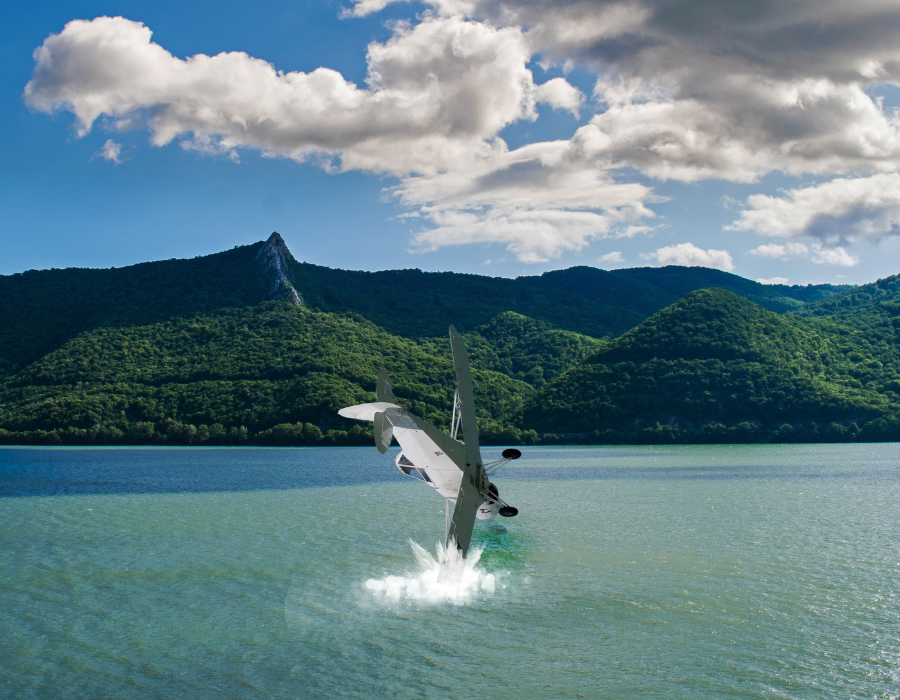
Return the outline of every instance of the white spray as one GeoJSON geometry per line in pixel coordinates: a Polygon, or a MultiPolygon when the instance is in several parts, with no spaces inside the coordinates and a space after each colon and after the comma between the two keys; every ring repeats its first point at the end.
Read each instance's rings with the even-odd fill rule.
{"type": "Polygon", "coordinates": [[[444,554],[443,544],[437,544],[436,557],[410,539],[409,541],[420,569],[419,573],[406,576],[388,576],[382,579],[368,579],[364,586],[377,597],[389,601],[412,600],[428,602],[450,602],[458,604],[464,604],[480,592],[490,594],[495,591],[496,583],[494,575],[484,572],[476,567],[484,548],[471,547],[464,561],[459,552],[454,550],[447,553],[452,565],[462,567],[463,571],[461,579],[458,583],[439,583],[438,579],[444,554]]]}

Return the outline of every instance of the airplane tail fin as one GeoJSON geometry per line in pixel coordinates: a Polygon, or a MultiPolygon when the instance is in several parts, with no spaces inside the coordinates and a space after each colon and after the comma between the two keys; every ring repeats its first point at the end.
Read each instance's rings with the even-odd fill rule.
{"type": "Polygon", "coordinates": [[[386,370],[382,369],[377,376],[376,385],[376,400],[379,402],[396,403],[392,390],[392,383],[386,370]]]}
{"type": "MultiPolygon", "coordinates": [[[[378,450],[381,454],[385,453],[390,445],[392,439],[393,427],[391,422],[384,412],[376,412],[373,418],[373,428],[375,443],[378,450]]],[[[376,380],[376,402],[395,403],[395,398],[392,391],[392,384],[389,376],[385,369],[381,369],[376,380]]]]}

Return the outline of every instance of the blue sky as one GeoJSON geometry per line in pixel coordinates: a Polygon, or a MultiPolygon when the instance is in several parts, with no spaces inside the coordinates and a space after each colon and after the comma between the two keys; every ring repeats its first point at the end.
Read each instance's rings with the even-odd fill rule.
{"type": "Polygon", "coordinates": [[[0,53],[0,117],[3,129],[0,199],[1,275],[32,268],[121,266],[148,260],[209,254],[281,232],[296,258],[333,267],[371,270],[412,267],[511,276],[582,264],[616,268],[671,263],[712,265],[754,279],[861,283],[899,272],[900,158],[898,12],[863,3],[851,10],[827,3],[787,3],[782,10],[760,3],[757,17],[728,12],[729,3],[682,2],[675,18],[654,3],[486,3],[446,0],[430,4],[359,2],[222,3],[49,2],[37,12],[23,5],[8,10],[0,53]],[[300,93],[282,76],[264,76],[255,58],[286,74],[330,68],[355,87],[340,99],[330,97],[336,83],[311,82],[300,93]],[[180,82],[187,57],[244,51],[245,57],[192,76],[189,90],[180,82]],[[122,22],[83,24],[80,36],[67,22],[121,16],[122,22]],[[128,65],[153,41],[154,59],[128,65]],[[40,72],[31,54],[48,40],[40,72]],[[167,128],[175,135],[162,146],[150,140],[167,128]],[[372,66],[381,74],[381,85],[366,84],[372,66]],[[122,61],[104,46],[116,37],[122,61]],[[78,126],[92,104],[89,130],[78,126]],[[144,42],[138,22],[154,33],[144,42]],[[321,113],[306,106],[322,98],[321,113]],[[253,92],[264,79],[269,92],[253,92]],[[124,67],[109,78],[109,65],[124,67]],[[700,10],[704,21],[688,22],[700,10]]]}

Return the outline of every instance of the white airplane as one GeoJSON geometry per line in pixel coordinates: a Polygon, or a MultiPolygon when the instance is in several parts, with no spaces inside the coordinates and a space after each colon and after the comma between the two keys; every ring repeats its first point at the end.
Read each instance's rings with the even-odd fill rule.
{"type": "Polygon", "coordinates": [[[500,499],[497,487],[489,481],[489,476],[506,463],[521,456],[520,451],[512,448],[503,451],[502,459],[485,464],[481,456],[470,368],[465,344],[454,327],[450,326],[450,338],[457,383],[451,422],[451,435],[445,434],[423,419],[410,413],[396,403],[389,377],[384,369],[379,373],[376,385],[376,402],[343,408],[338,412],[342,417],[373,422],[376,447],[384,455],[394,436],[402,449],[395,461],[401,472],[429,484],[446,500],[446,539],[438,582],[449,583],[462,576],[461,567],[452,565],[466,558],[476,518],[482,520],[490,519],[496,514],[511,518],[519,512],[500,499]],[[461,424],[464,442],[455,439],[461,424]],[[455,504],[451,519],[449,509],[450,501],[455,504]]]}

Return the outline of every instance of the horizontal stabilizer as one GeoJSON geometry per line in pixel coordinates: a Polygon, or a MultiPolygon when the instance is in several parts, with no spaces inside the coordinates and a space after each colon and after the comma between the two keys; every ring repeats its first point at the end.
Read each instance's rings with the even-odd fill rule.
{"type": "Polygon", "coordinates": [[[350,419],[373,421],[376,413],[388,411],[390,409],[401,409],[396,404],[385,402],[362,404],[343,408],[337,413],[342,417],[350,419]]]}

